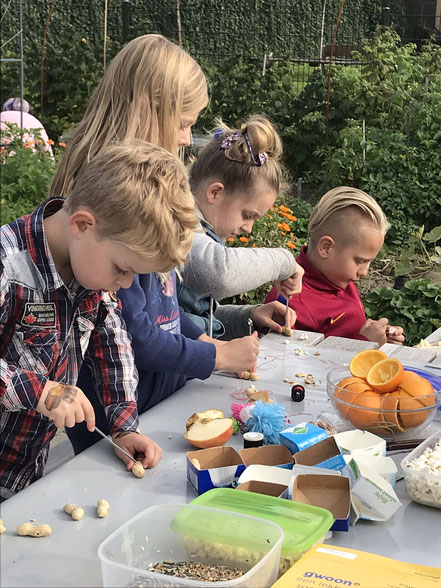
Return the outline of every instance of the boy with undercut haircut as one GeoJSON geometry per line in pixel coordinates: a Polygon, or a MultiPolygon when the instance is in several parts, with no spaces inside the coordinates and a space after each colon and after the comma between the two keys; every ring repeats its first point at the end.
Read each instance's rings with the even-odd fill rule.
{"type": "MultiPolygon", "coordinates": [[[[92,364],[114,442],[132,455],[139,454],[144,467],[154,466],[161,458],[161,450],[155,442],[138,432],[137,377],[132,350],[114,291],[130,286],[135,274],[170,270],[184,261],[191,247],[193,232],[198,223],[185,169],[179,160],[164,149],[139,141],[113,147],[95,157],[79,177],[67,199],[49,198],[33,212],[1,227],[1,287],[0,310],[1,360],[0,382],[1,402],[1,441],[0,498],[4,500],[42,476],[50,444],[57,427],[72,427],[77,422],[86,421],[88,431],[94,431],[95,415],[90,402],[76,384],[79,370],[84,359],[92,364]]],[[[134,462],[117,452],[129,471],[134,462]]]]}
{"type": "MultiPolygon", "coordinates": [[[[354,283],[367,274],[371,261],[376,257],[384,243],[385,235],[390,226],[381,208],[373,198],[361,190],[350,187],[337,187],[326,193],[311,212],[308,228],[309,244],[301,249],[297,262],[305,269],[302,292],[289,298],[289,306],[297,312],[295,328],[341,337],[374,341],[380,346],[386,343],[402,344],[404,340],[403,328],[389,326],[386,317],[376,320],[366,319],[364,306],[354,283]]],[[[286,304],[286,299],[278,295],[274,287],[266,298],[265,303],[277,299],[286,304]]]]}

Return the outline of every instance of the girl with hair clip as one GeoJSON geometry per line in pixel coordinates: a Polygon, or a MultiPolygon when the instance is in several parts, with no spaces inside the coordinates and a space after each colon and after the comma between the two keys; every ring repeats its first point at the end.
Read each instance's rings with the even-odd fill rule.
{"type": "MultiPolygon", "coordinates": [[[[146,35],[130,41],[112,61],[88,105],[83,119],[72,131],[65,153],[50,190],[52,195],[67,196],[85,165],[103,149],[111,144],[134,139],[141,139],[165,148],[176,155],[179,148],[190,144],[190,131],[200,112],[208,103],[206,79],[200,67],[194,59],[180,47],[159,35],[146,35]]],[[[257,336],[249,336],[227,343],[210,338],[188,318],[178,304],[176,290],[176,271],[165,274],[154,273],[135,276],[131,288],[118,290],[118,297],[122,304],[122,316],[132,340],[132,347],[139,376],[138,391],[138,412],[142,413],[183,386],[187,378],[207,379],[215,368],[236,371],[251,369],[256,360],[259,348],[257,336]]],[[[96,377],[87,366],[81,369],[78,385],[90,400],[95,410],[97,427],[108,433],[107,414],[111,408],[104,409],[105,399],[98,398],[96,377]]],[[[67,431],[75,452],[79,452],[101,439],[97,434],[88,432],[81,423],[67,431]]],[[[122,277],[129,268],[114,268],[122,277]]]]}
{"type": "MultiPolygon", "coordinates": [[[[211,298],[219,300],[254,289],[266,283],[275,281],[278,292],[286,297],[300,292],[303,272],[290,251],[282,248],[233,248],[224,246],[227,238],[251,232],[255,221],[265,215],[279,195],[283,181],[282,167],[279,160],[282,154],[281,141],[273,125],[263,115],[255,115],[242,125],[240,130],[223,127],[215,132],[213,139],[201,150],[190,168],[190,184],[199,209],[203,231],[196,233],[188,262],[183,269],[183,285],[178,294],[180,304],[198,326],[208,332],[210,317],[211,298]]],[[[280,333],[285,322],[285,306],[276,301],[271,305],[215,305],[213,336],[228,340],[242,335],[247,332],[249,318],[258,327],[271,329],[280,333]]],[[[295,314],[288,314],[289,327],[295,322],[295,314]]]]}

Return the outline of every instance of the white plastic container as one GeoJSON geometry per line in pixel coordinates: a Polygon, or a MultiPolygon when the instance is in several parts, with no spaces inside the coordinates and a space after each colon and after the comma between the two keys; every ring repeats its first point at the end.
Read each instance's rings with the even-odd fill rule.
{"type": "Polygon", "coordinates": [[[190,588],[265,588],[277,581],[281,548],[284,537],[284,533],[280,526],[264,519],[208,507],[183,504],[157,505],[148,508],[113,532],[97,549],[101,563],[104,588],[169,588],[185,587],[190,588]],[[239,568],[246,572],[243,576],[230,580],[215,582],[204,582],[161,574],[149,570],[149,565],[164,561],[181,562],[196,562],[209,564],[224,565],[230,568],[239,568]]]}
{"type": "Polygon", "coordinates": [[[408,464],[421,457],[427,448],[434,449],[437,442],[441,440],[441,429],[434,433],[418,446],[408,455],[401,462],[407,493],[413,501],[426,505],[438,508],[441,508],[441,474],[432,474],[428,467],[424,470],[410,468],[408,464]]]}

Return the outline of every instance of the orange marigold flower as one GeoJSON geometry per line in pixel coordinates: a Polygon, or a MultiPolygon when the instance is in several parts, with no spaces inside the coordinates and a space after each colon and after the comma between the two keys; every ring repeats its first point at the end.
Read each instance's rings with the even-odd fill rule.
{"type": "Polygon", "coordinates": [[[252,247],[256,247],[256,243],[252,243],[251,246],[252,247]]]}
{"type": "Polygon", "coordinates": [[[54,141],[50,139],[48,139],[47,143],[50,145],[54,145],[54,141]]]}
{"type": "Polygon", "coordinates": [[[277,226],[277,228],[282,229],[283,229],[283,224],[282,223],[278,223],[277,226]]]}
{"type": "Polygon", "coordinates": [[[295,216],[291,214],[287,214],[286,217],[288,220],[293,221],[297,221],[297,217],[295,217],[295,216]]]}
{"type": "Polygon", "coordinates": [[[59,146],[64,148],[65,146],[66,148],[66,143],[62,142],[61,143],[60,141],[59,146]]]}
{"type": "Polygon", "coordinates": [[[229,242],[234,242],[235,240],[235,238],[231,237],[230,237],[226,240],[229,242]]]}
{"type": "Polygon", "coordinates": [[[291,242],[287,242],[287,244],[286,244],[288,248],[293,249],[297,248],[296,247],[296,245],[291,242]]]}
{"type": "Polygon", "coordinates": [[[245,243],[250,241],[249,240],[247,237],[241,236],[239,239],[240,241],[245,243]]]}
{"type": "Polygon", "coordinates": [[[279,208],[280,211],[284,212],[291,213],[291,210],[287,207],[283,205],[280,205],[279,208]]]}
{"type": "Polygon", "coordinates": [[[283,223],[282,227],[284,231],[289,232],[290,232],[291,229],[290,228],[288,224],[287,223],[283,223]]]}
{"type": "Polygon", "coordinates": [[[281,230],[281,235],[286,236],[286,233],[282,231],[281,230]]]}

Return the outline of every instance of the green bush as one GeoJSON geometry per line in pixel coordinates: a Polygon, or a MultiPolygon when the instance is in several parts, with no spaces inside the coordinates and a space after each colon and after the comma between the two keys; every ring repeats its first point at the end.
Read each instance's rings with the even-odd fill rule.
{"type": "Polygon", "coordinates": [[[358,56],[363,63],[362,68],[337,66],[333,68],[328,144],[325,149],[326,97],[326,78],[317,72],[310,77],[310,81],[296,102],[293,113],[296,120],[289,131],[295,139],[297,150],[293,152],[292,165],[320,194],[337,185],[352,185],[367,191],[379,201],[392,224],[392,228],[387,237],[387,242],[400,247],[418,226],[424,225],[428,231],[441,224],[441,47],[430,43],[419,53],[412,44],[401,46],[399,37],[391,30],[378,31],[374,38],[365,45],[363,54],[358,56]],[[363,137],[363,120],[366,124],[363,137]]]}
{"type": "MultiPolygon", "coordinates": [[[[1,200],[0,215],[1,225],[6,224],[19,217],[30,212],[48,197],[48,189],[53,177],[61,149],[54,148],[55,159],[52,159],[48,152],[35,149],[32,142],[23,143],[20,129],[15,125],[8,125],[11,131],[5,139],[5,131],[2,131],[2,144],[0,157],[1,173],[0,187],[1,191],[1,200]]],[[[33,132],[36,143],[39,139],[38,132],[33,132]]]]}
{"type": "Polygon", "coordinates": [[[368,318],[377,319],[381,317],[386,317],[390,324],[402,326],[406,337],[406,345],[415,345],[435,330],[441,327],[440,307],[441,303],[441,286],[435,284],[428,279],[417,279],[406,282],[403,288],[398,290],[388,287],[376,288],[365,297],[364,302],[368,318]]]}

